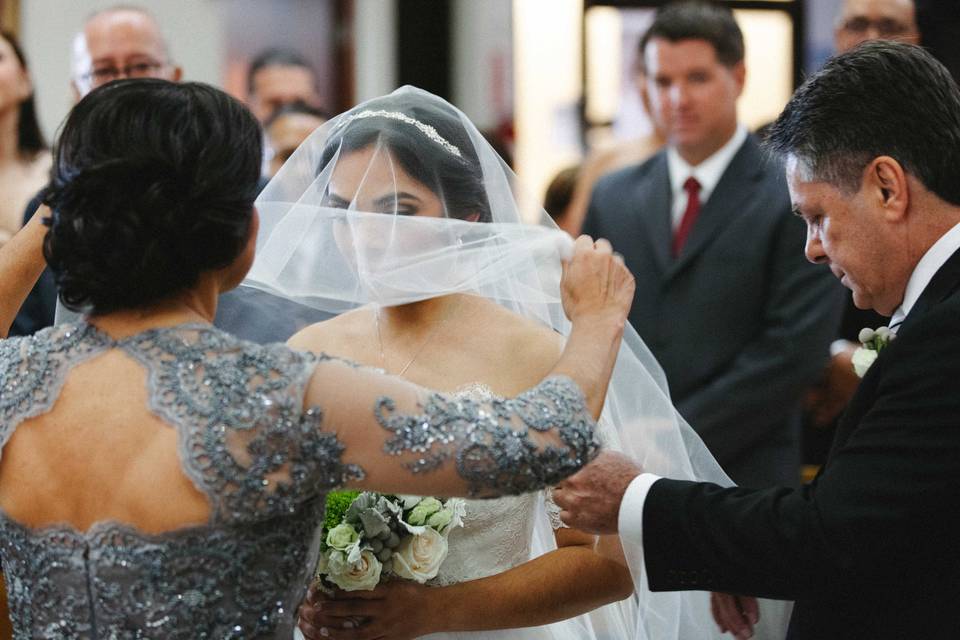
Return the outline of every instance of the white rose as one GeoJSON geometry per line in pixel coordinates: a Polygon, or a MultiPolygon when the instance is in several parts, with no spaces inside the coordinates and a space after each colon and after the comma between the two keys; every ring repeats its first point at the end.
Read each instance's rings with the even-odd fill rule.
{"type": "Polygon", "coordinates": [[[347,551],[351,548],[357,545],[361,537],[354,527],[347,523],[343,523],[338,525],[329,531],[326,538],[326,545],[340,551],[347,551]]]}
{"type": "Polygon", "coordinates": [[[878,352],[871,349],[859,348],[854,353],[852,357],[852,363],[856,374],[862,378],[878,356],[878,352]]]}
{"type": "Polygon", "coordinates": [[[375,588],[381,579],[382,564],[370,550],[363,550],[357,562],[350,562],[342,552],[331,552],[327,565],[327,578],[344,591],[371,590],[375,588]]]}
{"type": "Polygon", "coordinates": [[[410,536],[403,539],[393,554],[393,572],[399,577],[415,581],[422,584],[436,576],[442,563],[447,555],[448,547],[446,538],[431,528],[427,528],[422,534],[410,536]]]}

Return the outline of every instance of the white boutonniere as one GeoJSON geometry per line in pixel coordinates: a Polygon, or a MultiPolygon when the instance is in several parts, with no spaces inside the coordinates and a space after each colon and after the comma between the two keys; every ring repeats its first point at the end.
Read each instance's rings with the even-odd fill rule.
{"type": "Polygon", "coordinates": [[[887,347],[897,335],[887,327],[883,326],[875,330],[866,327],[859,332],[858,338],[862,346],[855,351],[852,357],[852,363],[856,374],[862,378],[878,356],[881,350],[887,347]]]}

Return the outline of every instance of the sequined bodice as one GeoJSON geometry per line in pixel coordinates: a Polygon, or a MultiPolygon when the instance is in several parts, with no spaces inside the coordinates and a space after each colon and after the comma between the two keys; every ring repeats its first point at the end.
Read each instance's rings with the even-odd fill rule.
{"type": "MultiPolygon", "coordinates": [[[[311,553],[326,491],[363,472],[340,461],[344,448],[332,432],[321,430],[321,409],[303,410],[305,386],[324,359],[294,352],[281,345],[254,346],[202,324],[156,329],[117,342],[88,324],[47,329],[30,338],[0,339],[0,447],[5,446],[19,424],[52,410],[70,369],[109,350],[120,349],[146,370],[149,410],[176,430],[182,471],[208,499],[211,509],[208,523],[152,536],[120,523],[102,522],[81,533],[70,527],[26,528],[0,511],[0,550],[16,638],[96,639],[161,638],[168,639],[289,638],[315,559],[311,553]]],[[[580,394],[569,381],[553,380],[522,398],[483,405],[432,395],[423,402],[421,415],[401,414],[391,398],[381,397],[370,411],[371,423],[392,433],[386,444],[388,453],[416,452],[425,457],[413,466],[396,465],[397,473],[416,473],[455,461],[457,471],[477,491],[492,495],[540,488],[575,470],[595,453],[596,445],[580,394]],[[533,432],[556,428],[563,446],[534,447],[523,425],[533,432]]]]}
{"type": "Polygon", "coordinates": [[[208,497],[212,508],[209,524],[150,537],[122,524],[103,522],[83,534],[69,527],[25,528],[0,512],[0,547],[17,638],[248,638],[287,637],[309,574],[308,544],[322,514],[322,490],[341,483],[348,472],[340,463],[341,448],[333,435],[318,430],[319,414],[302,412],[303,389],[315,359],[278,346],[252,346],[201,326],[181,326],[175,330],[151,331],[117,343],[89,325],[62,326],[29,339],[0,341],[0,423],[3,444],[21,421],[50,410],[70,368],[111,348],[120,348],[148,370],[151,410],[177,429],[184,471],[208,497]],[[228,441],[241,431],[255,457],[237,456],[228,441]]]}

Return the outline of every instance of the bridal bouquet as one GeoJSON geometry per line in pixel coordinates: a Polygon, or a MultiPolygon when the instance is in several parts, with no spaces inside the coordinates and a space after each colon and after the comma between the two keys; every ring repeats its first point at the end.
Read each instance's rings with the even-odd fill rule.
{"type": "Polygon", "coordinates": [[[370,590],[391,576],[423,583],[435,577],[448,552],[447,537],[450,531],[462,525],[466,503],[461,499],[452,498],[445,501],[431,497],[385,495],[373,492],[339,491],[328,494],[316,577],[322,583],[333,584],[345,591],[370,590]]]}

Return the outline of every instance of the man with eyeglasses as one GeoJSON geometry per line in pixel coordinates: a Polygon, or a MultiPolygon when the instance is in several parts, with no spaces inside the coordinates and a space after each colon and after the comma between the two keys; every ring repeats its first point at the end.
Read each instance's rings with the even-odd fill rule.
{"type": "Polygon", "coordinates": [[[166,42],[155,19],[145,10],[135,7],[123,6],[106,9],[92,15],[75,41],[72,59],[72,84],[78,99],[93,89],[118,78],[157,78],[178,82],[183,74],[181,68],[171,63],[166,42]]]}
{"type": "Polygon", "coordinates": [[[909,44],[919,44],[920,38],[915,15],[916,11],[913,0],[846,0],[837,22],[835,34],[835,42],[837,53],[842,53],[867,40],[894,40],[909,44]]]}
{"type": "MultiPolygon", "coordinates": [[[[95,88],[119,78],[159,78],[176,82],[182,78],[182,69],[170,61],[167,44],[154,17],[147,10],[125,5],[105,9],[91,15],[75,38],[71,55],[71,84],[77,101],[95,88]]],[[[11,335],[27,335],[53,324],[58,290],[48,269],[41,277],[22,307],[11,329],[11,335]]],[[[31,217],[39,204],[39,196],[28,205],[24,215],[24,223],[31,217]]]]}

